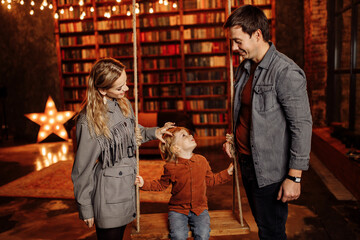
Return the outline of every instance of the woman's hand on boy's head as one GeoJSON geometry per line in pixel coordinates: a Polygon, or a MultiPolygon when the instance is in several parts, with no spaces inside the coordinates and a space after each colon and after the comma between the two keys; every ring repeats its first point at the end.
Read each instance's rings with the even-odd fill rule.
{"type": "Polygon", "coordinates": [[[233,174],[233,168],[234,170],[233,163],[230,163],[230,164],[227,170],[228,174],[231,175],[233,174]]]}
{"type": "Polygon", "coordinates": [[[140,176],[136,176],[135,183],[136,186],[138,183],[139,187],[142,187],[144,185],[144,181],[142,177],[140,176]]]}
{"type": "Polygon", "coordinates": [[[155,135],[161,142],[165,143],[165,142],[162,136],[165,134],[172,136],[172,133],[167,130],[174,127],[175,123],[170,122],[166,122],[163,127],[159,128],[155,131],[155,135]]]}

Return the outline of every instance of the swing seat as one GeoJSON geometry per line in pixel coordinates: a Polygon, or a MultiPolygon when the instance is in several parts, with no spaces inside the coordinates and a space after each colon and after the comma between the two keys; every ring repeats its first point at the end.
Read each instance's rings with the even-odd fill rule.
{"type": "MultiPolygon", "coordinates": [[[[139,232],[136,231],[136,221],[133,222],[132,226],[131,239],[169,239],[168,217],[168,213],[158,213],[154,214],[142,214],[140,217],[140,227],[141,227],[139,232]]],[[[234,215],[232,210],[215,210],[213,211],[209,211],[211,226],[210,224],[211,229],[210,236],[220,236],[241,235],[250,233],[250,229],[247,223],[243,219],[243,226],[241,226],[240,222],[234,215]]],[[[191,232],[189,229],[188,237],[193,237],[191,232]]]]}

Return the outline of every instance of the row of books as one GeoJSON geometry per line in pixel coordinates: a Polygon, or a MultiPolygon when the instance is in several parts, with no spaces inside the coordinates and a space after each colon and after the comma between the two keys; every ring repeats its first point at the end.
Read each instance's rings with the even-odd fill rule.
{"type": "Polygon", "coordinates": [[[96,54],[95,49],[62,49],[61,52],[62,59],[81,59],[92,58],[96,58],[96,54]]]}
{"type": "Polygon", "coordinates": [[[224,1],[220,0],[184,0],[184,10],[195,9],[202,9],[215,8],[219,8],[224,7],[224,1]]]}
{"type": "Polygon", "coordinates": [[[83,45],[94,44],[95,46],[95,36],[93,35],[87,35],[83,36],[74,36],[64,37],[60,37],[60,46],[66,46],[79,45],[83,45]]]}
{"type": "Polygon", "coordinates": [[[171,68],[181,68],[181,59],[179,58],[168,58],[164,59],[143,59],[142,63],[142,67],[145,69],[152,69],[171,68]]]}
{"type": "Polygon", "coordinates": [[[184,46],[184,52],[185,54],[190,53],[214,53],[223,52],[226,50],[225,43],[223,42],[214,42],[206,41],[204,42],[199,42],[185,43],[184,46]]]}
{"type": "Polygon", "coordinates": [[[131,29],[132,27],[132,21],[129,17],[129,19],[113,19],[98,21],[98,30],[103,30],[103,31],[107,30],[126,29],[131,29]]]}
{"type": "Polygon", "coordinates": [[[141,18],[139,19],[139,23],[140,27],[144,28],[145,27],[152,27],[171,26],[178,26],[180,23],[180,17],[179,15],[175,15],[173,16],[164,16],[156,17],[152,16],[147,18],[141,18]]]}
{"type": "Polygon", "coordinates": [[[225,86],[223,85],[209,85],[205,86],[188,86],[185,88],[185,92],[186,96],[197,95],[224,95],[225,93],[225,86]]]}
{"type": "Polygon", "coordinates": [[[143,90],[143,96],[148,97],[156,97],[161,96],[165,97],[172,96],[181,96],[181,88],[180,86],[176,86],[172,85],[174,86],[167,86],[155,87],[157,86],[149,87],[144,87],[143,90]]]}
{"type": "Polygon", "coordinates": [[[223,12],[219,12],[215,13],[201,13],[185,15],[183,18],[183,24],[185,25],[189,25],[207,23],[224,23],[225,19],[225,13],[223,12]]]}
{"type": "Polygon", "coordinates": [[[80,101],[79,103],[72,103],[64,101],[66,102],[66,109],[71,111],[78,112],[81,110],[81,105],[80,101]]]}
{"type": "Polygon", "coordinates": [[[194,67],[192,66],[201,67],[220,67],[225,66],[226,62],[226,57],[224,56],[205,56],[203,57],[187,57],[185,60],[185,66],[188,67],[194,67]]]}
{"type": "Polygon", "coordinates": [[[90,32],[94,30],[94,25],[92,21],[79,21],[81,22],[77,22],[61,23],[59,24],[60,32],[62,33],[81,32],[90,32]]]}
{"type": "Polygon", "coordinates": [[[174,30],[158,31],[154,31],[140,32],[140,41],[143,42],[157,41],[176,40],[180,40],[180,31],[176,29],[174,30]]]}
{"type": "Polygon", "coordinates": [[[67,86],[86,86],[87,84],[87,76],[68,76],[70,77],[66,76],[68,77],[64,77],[64,85],[67,86]]]}
{"type": "Polygon", "coordinates": [[[145,56],[148,55],[171,55],[180,54],[180,45],[178,44],[165,44],[163,45],[155,45],[145,46],[141,46],[140,51],[141,49],[141,54],[145,56]]]}
{"type": "Polygon", "coordinates": [[[108,57],[125,56],[133,56],[133,48],[131,47],[111,47],[106,48],[101,48],[99,49],[99,53],[100,57],[108,57]]]}
{"type": "Polygon", "coordinates": [[[82,15],[84,11],[85,12],[85,16],[83,17],[93,17],[93,12],[90,11],[90,6],[82,7],[74,6],[73,9],[73,11],[70,11],[69,8],[62,8],[64,12],[62,14],[60,11],[59,18],[60,20],[67,19],[80,19],[81,13],[82,15]]]}
{"type": "Polygon", "coordinates": [[[220,26],[221,27],[205,28],[190,28],[184,29],[184,38],[185,40],[192,39],[204,39],[225,37],[224,34],[224,29],[220,26]]]}
{"type": "Polygon", "coordinates": [[[144,105],[144,110],[147,111],[158,111],[162,109],[169,110],[176,110],[181,111],[184,109],[184,105],[182,100],[163,100],[161,101],[146,101],[144,105]]]}
{"type": "Polygon", "coordinates": [[[191,71],[186,72],[186,80],[189,81],[199,81],[218,80],[226,80],[226,72],[225,70],[221,71],[217,71],[211,70],[213,71],[199,71],[189,72],[191,71]]]}
{"type": "Polygon", "coordinates": [[[198,136],[225,136],[227,132],[226,128],[196,128],[195,131],[198,136]]]}
{"type": "Polygon", "coordinates": [[[186,103],[187,109],[191,110],[195,110],[214,109],[226,109],[227,100],[217,99],[212,99],[210,100],[190,100],[186,101],[186,103]]]}
{"type": "Polygon", "coordinates": [[[81,100],[85,99],[86,95],[86,89],[80,89],[76,90],[72,90],[64,91],[64,99],[73,100],[71,99],[81,100]]]}
{"type": "Polygon", "coordinates": [[[179,9],[172,6],[172,4],[164,5],[166,4],[161,4],[157,1],[154,1],[150,2],[146,1],[139,4],[140,9],[140,13],[149,13],[150,8],[152,7],[155,13],[163,12],[167,12],[176,11],[179,9]]]}
{"type": "Polygon", "coordinates": [[[132,43],[133,41],[133,33],[131,32],[126,32],[124,33],[115,33],[103,34],[99,34],[98,40],[99,44],[110,43],[132,43]]]}
{"type": "Polygon", "coordinates": [[[66,73],[71,72],[77,73],[82,72],[90,72],[93,65],[93,63],[65,63],[67,64],[62,64],[62,71],[66,73]]]}
{"type": "Polygon", "coordinates": [[[271,0],[232,0],[232,6],[239,6],[244,4],[248,5],[246,4],[253,5],[267,5],[271,4],[271,0]]]}
{"type": "Polygon", "coordinates": [[[178,72],[166,72],[162,73],[143,73],[142,75],[143,83],[170,83],[179,82],[181,81],[180,74],[182,73],[178,72]]]}
{"type": "MultiPolygon", "coordinates": [[[[74,5],[79,3],[79,0],[59,0],[57,1],[58,5],[58,6],[63,5],[68,5],[66,4],[74,5]]],[[[84,3],[91,3],[91,0],[83,0],[84,3]]]]}
{"type": "Polygon", "coordinates": [[[194,124],[207,123],[226,123],[227,121],[227,114],[225,113],[203,113],[197,114],[199,113],[193,113],[192,116],[192,121],[194,124]]]}

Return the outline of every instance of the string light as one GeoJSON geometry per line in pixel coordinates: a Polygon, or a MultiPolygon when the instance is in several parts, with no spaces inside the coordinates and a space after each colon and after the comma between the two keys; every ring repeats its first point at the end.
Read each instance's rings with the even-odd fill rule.
{"type": "Polygon", "coordinates": [[[24,1],[22,0],[20,2],[21,5],[24,5],[24,1]]]}
{"type": "Polygon", "coordinates": [[[5,4],[5,0],[1,0],[1,3],[4,4],[5,4]]]}
{"type": "Polygon", "coordinates": [[[151,2],[150,4],[149,12],[151,15],[154,11],[152,4],[151,2]]]}
{"type": "Polygon", "coordinates": [[[55,19],[59,19],[59,14],[56,12],[55,11],[54,17],[55,19]]]}
{"type": "Polygon", "coordinates": [[[42,3],[42,4],[45,8],[48,4],[46,0],[44,0],[42,3]]]}
{"type": "Polygon", "coordinates": [[[11,8],[11,4],[8,4],[7,7],[10,11],[11,8]]]}
{"type": "Polygon", "coordinates": [[[10,4],[11,2],[11,0],[6,0],[8,1],[6,2],[10,4]]]}
{"type": "Polygon", "coordinates": [[[84,5],[84,1],[82,0],[80,0],[79,3],[80,6],[83,6],[84,5]]]}
{"type": "Polygon", "coordinates": [[[164,0],[164,5],[167,6],[168,5],[168,1],[166,0],[164,0]]]}
{"type": "Polygon", "coordinates": [[[159,4],[163,4],[164,3],[163,0],[159,0],[159,4]]]}
{"type": "Polygon", "coordinates": [[[129,16],[131,15],[131,13],[129,8],[128,6],[126,15],[129,16]]]}
{"type": "Polygon", "coordinates": [[[34,4],[36,3],[32,0],[30,4],[32,6],[36,5],[34,4]]]}
{"type": "Polygon", "coordinates": [[[32,8],[30,11],[30,15],[33,15],[34,14],[34,10],[32,8]]]}
{"type": "Polygon", "coordinates": [[[50,2],[49,7],[49,9],[53,9],[53,6],[50,2]]]}
{"type": "Polygon", "coordinates": [[[112,9],[113,13],[114,12],[117,10],[116,6],[113,6],[112,9]]]}
{"type": "Polygon", "coordinates": [[[175,2],[173,2],[173,6],[172,4],[173,8],[177,8],[177,3],[175,2]]]}
{"type": "Polygon", "coordinates": [[[116,0],[117,3],[120,3],[122,1],[120,0],[116,0]]]}
{"type": "Polygon", "coordinates": [[[64,9],[60,9],[60,14],[64,14],[64,9]]]}
{"type": "Polygon", "coordinates": [[[72,5],[71,7],[70,5],[69,10],[69,11],[73,11],[74,10],[72,5]]]}
{"type": "Polygon", "coordinates": [[[43,10],[44,8],[44,6],[42,4],[40,7],[40,10],[43,10]]]}
{"type": "Polygon", "coordinates": [[[138,14],[140,13],[139,5],[137,2],[135,5],[135,13],[138,14]]]}
{"type": "Polygon", "coordinates": [[[94,12],[94,7],[91,7],[90,10],[90,12],[94,12]]]}

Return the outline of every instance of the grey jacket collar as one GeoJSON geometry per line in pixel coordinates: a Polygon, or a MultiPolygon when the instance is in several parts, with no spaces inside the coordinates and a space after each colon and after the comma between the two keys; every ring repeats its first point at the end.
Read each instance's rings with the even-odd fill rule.
{"type": "Polygon", "coordinates": [[[112,113],[115,111],[115,107],[118,107],[119,105],[116,99],[107,99],[107,104],[106,102],[108,109],[108,111],[112,113]]]}
{"type": "MultiPolygon", "coordinates": [[[[273,53],[276,51],[276,48],[272,42],[269,42],[270,47],[261,61],[258,66],[264,69],[268,69],[270,64],[273,53]]],[[[251,64],[252,61],[248,60],[244,63],[244,69],[248,72],[246,73],[250,74],[251,64]]]]}

